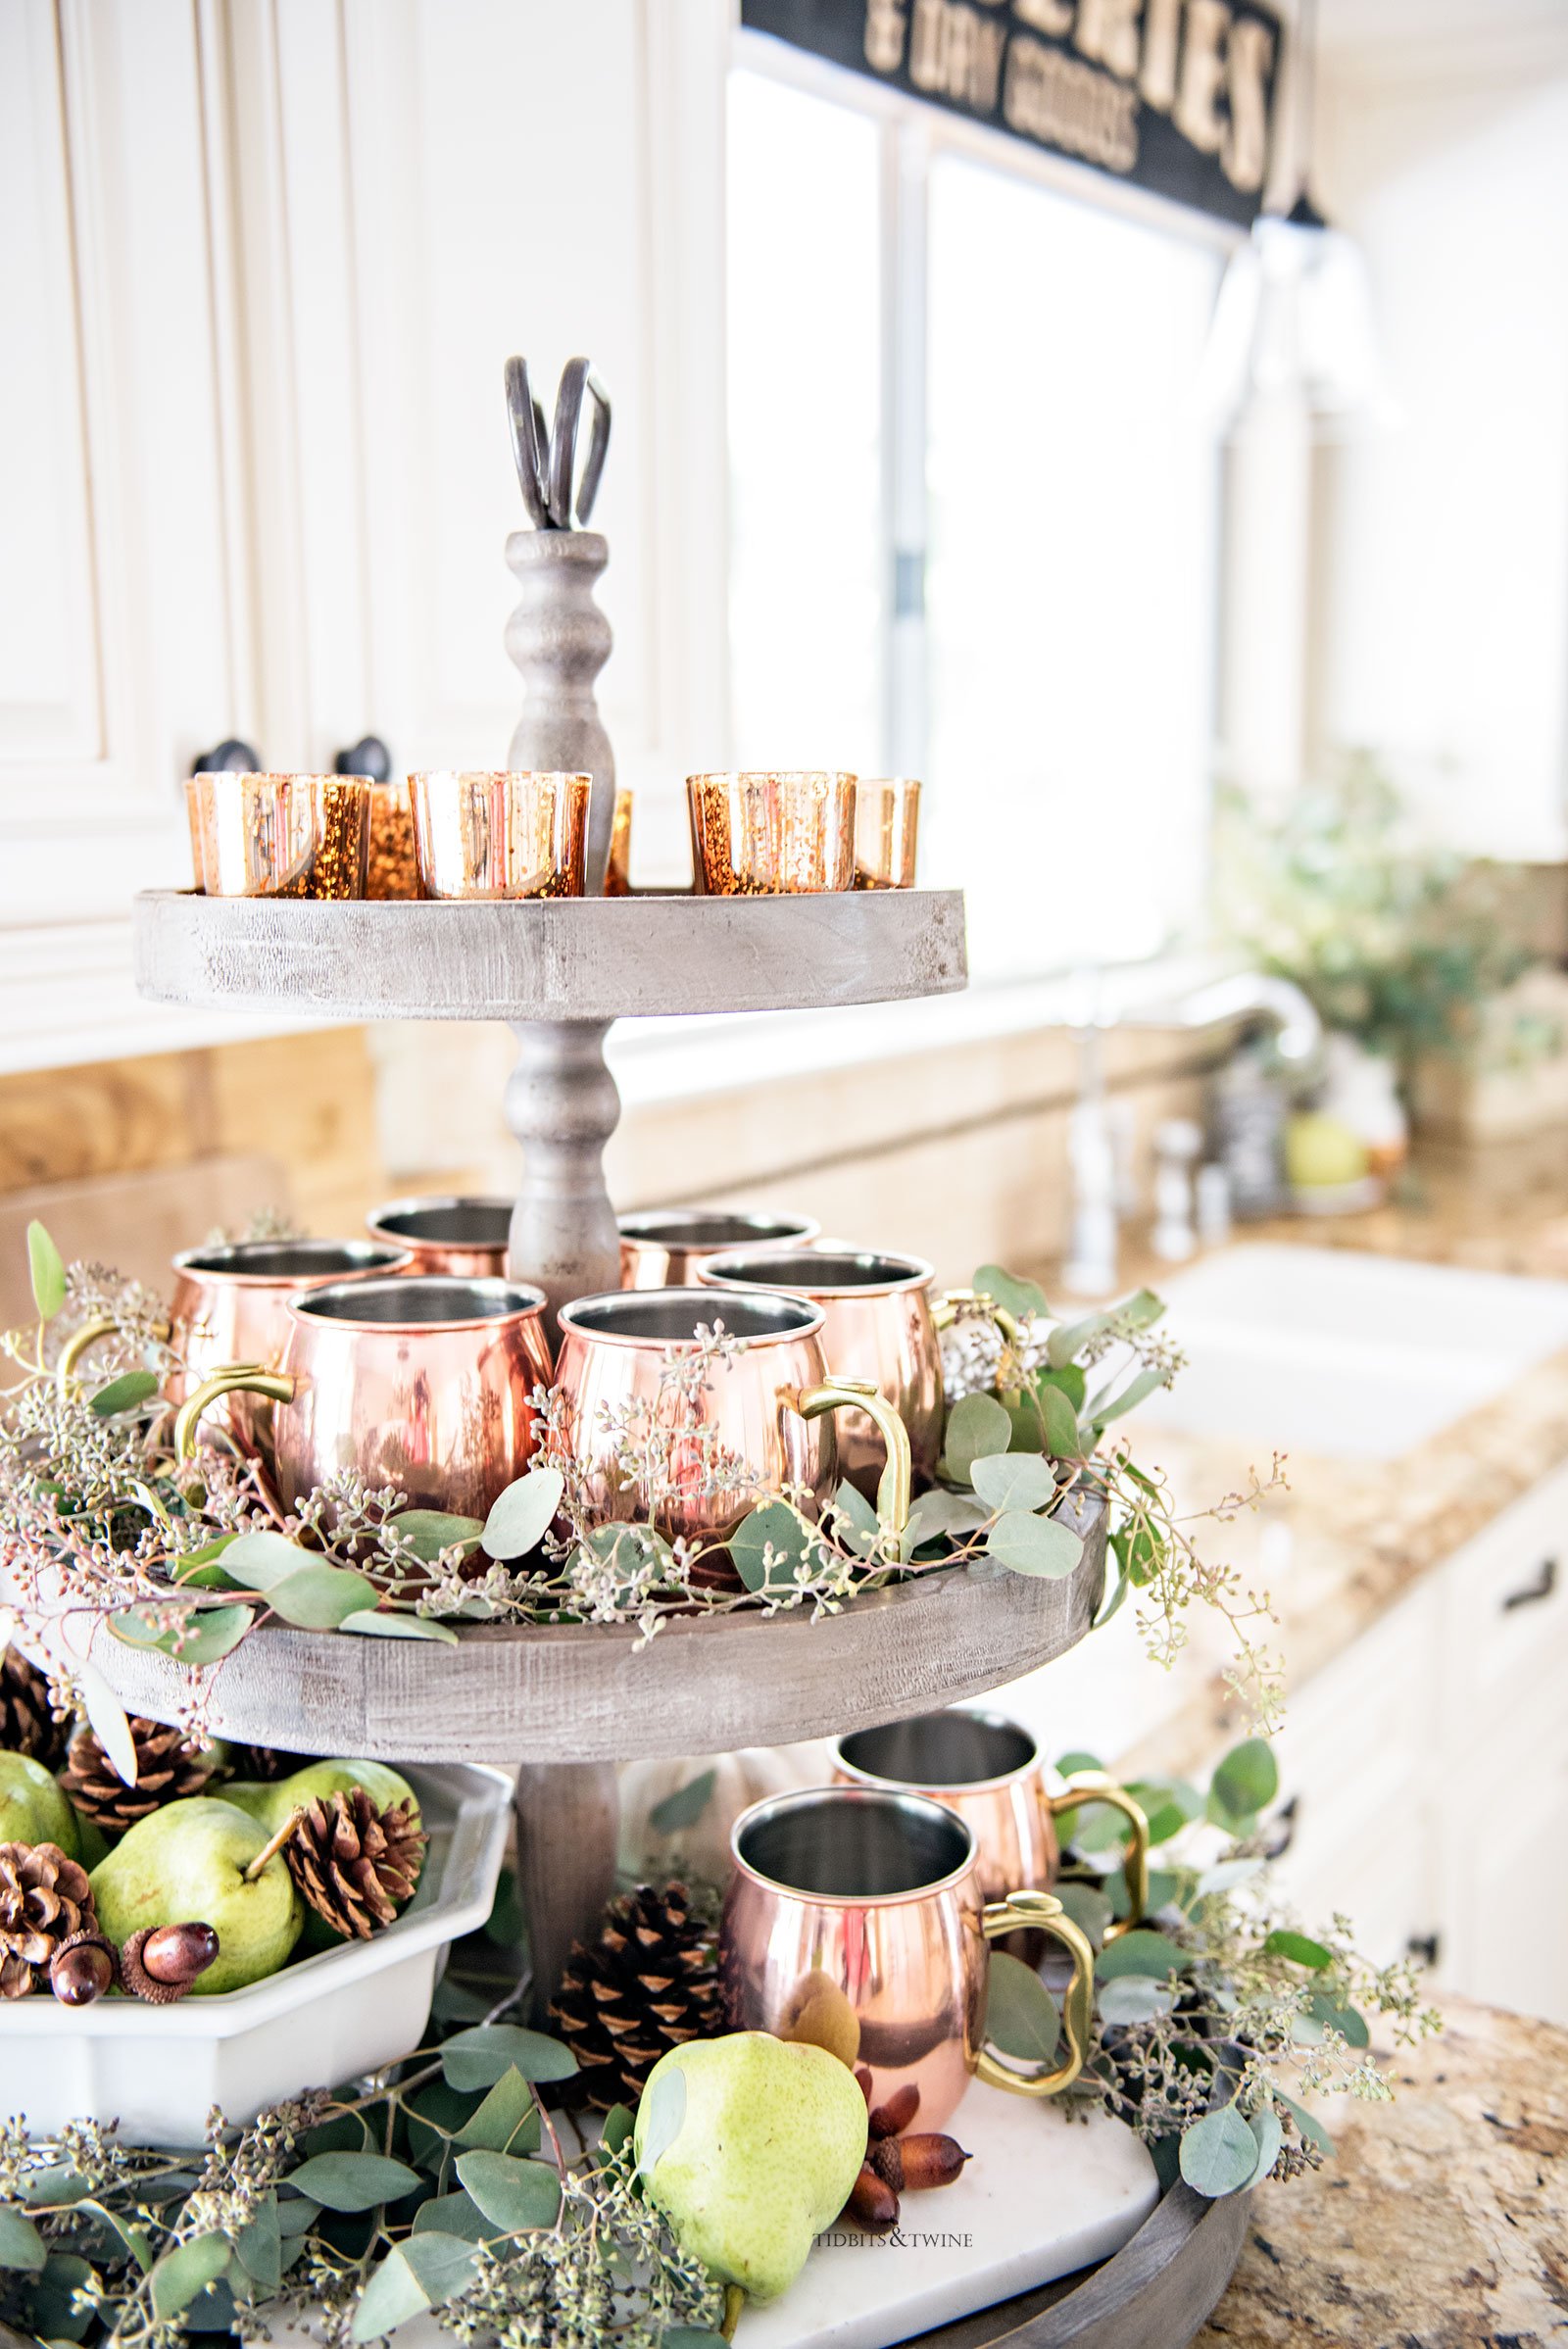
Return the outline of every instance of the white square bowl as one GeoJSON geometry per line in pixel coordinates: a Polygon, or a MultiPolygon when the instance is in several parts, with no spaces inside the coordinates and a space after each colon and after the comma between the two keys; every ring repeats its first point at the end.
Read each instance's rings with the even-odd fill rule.
{"type": "Polygon", "coordinates": [[[267,2107],[311,2087],[332,2086],[397,2060],[420,2044],[436,1981],[451,1941],[483,1924],[490,1914],[507,1838],[514,1786],[507,1772],[477,1765],[408,1767],[429,1840],[416,1896],[390,1927],[370,1937],[313,1955],[247,1988],[160,2006],[115,1996],[73,2010],[36,1991],[22,2000],[0,2002],[0,2115],[24,2114],[33,2133],[53,2134],[75,2117],[118,2122],[128,2140],[177,2148],[202,2144],[209,2111],[216,2103],[231,2123],[246,2123],[267,2107]]]}

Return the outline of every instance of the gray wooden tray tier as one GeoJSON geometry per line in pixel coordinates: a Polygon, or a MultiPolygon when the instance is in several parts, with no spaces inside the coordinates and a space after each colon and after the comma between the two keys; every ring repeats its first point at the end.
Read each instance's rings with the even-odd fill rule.
{"type": "Polygon", "coordinates": [[[188,892],[145,892],[135,900],[135,977],[140,993],[164,1002],[279,1006],[357,1018],[599,1022],[626,1016],[697,1014],[857,1004],[960,991],[966,982],[962,893],[921,890],[733,898],[683,895],[514,901],[410,902],[216,898],[188,892]]]}
{"type": "Polygon", "coordinates": [[[1210,2202],[1180,2182],[1167,2191],[1135,2236],[1118,2253],[1096,2268],[1047,2285],[918,2336],[917,2349],[1184,2349],[1216,2306],[1233,2274],[1247,2235],[1253,2196],[1241,2194],[1210,2202]]]}
{"type": "MultiPolygon", "coordinates": [[[[804,1611],[736,1613],[668,1621],[649,1644],[622,1626],[466,1627],[457,1646],[266,1627],[212,1671],[210,1720],[215,1734],[293,1751],[426,1761],[514,1758],[526,1764],[578,1765],[788,1742],[867,1726],[993,1688],[1071,1648],[1091,1627],[1105,1576],[1103,1504],[1084,1503],[1085,1553],[1070,1577],[1048,1582],[983,1563],[925,1575],[864,1597],[813,1623],[804,1611]]],[[[99,1636],[93,1657],[129,1709],[157,1718],[177,1718],[187,1676],[165,1656],[99,1636]]]]}

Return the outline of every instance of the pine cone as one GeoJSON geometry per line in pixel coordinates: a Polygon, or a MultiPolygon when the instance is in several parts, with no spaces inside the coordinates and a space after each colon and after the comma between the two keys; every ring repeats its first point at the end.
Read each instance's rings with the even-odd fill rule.
{"type": "Polygon", "coordinates": [[[64,1759],[71,1733],[71,1724],[54,1721],[47,1678],[13,1644],[0,1652],[0,1751],[19,1753],[38,1761],[47,1769],[56,1770],[64,1759]]]}
{"type": "Polygon", "coordinates": [[[86,1873],[53,1844],[0,1843],[0,1997],[17,1998],[32,1990],[36,1972],[46,1983],[48,1964],[60,1945],[83,1930],[96,1930],[94,1903],[86,1873]]]}
{"type": "Polygon", "coordinates": [[[686,1887],[673,1883],[658,1889],[643,1885],[610,1903],[593,1945],[575,1942],[550,2014],[576,2056],[583,2092],[594,2107],[606,2111],[618,2102],[635,2106],[654,2065],[671,2048],[724,2029],[714,1931],[693,1912],[686,1887]]]}
{"type": "Polygon", "coordinates": [[[78,1811],[110,1835],[120,1835],[164,1804],[203,1792],[213,1768],[212,1757],[189,1745],[179,1729],[134,1715],[127,1721],[138,1762],[137,1784],[125,1786],[92,1729],[83,1725],[72,1738],[60,1784],[78,1811]]]}
{"type": "Polygon", "coordinates": [[[228,1746],[224,1760],[224,1776],[248,1783],[272,1783],[297,1771],[303,1765],[300,1756],[263,1745],[236,1744],[228,1746]]]}
{"type": "Polygon", "coordinates": [[[388,1926],[417,1885],[426,1837],[409,1801],[380,1811],[364,1789],[357,1787],[324,1801],[316,1797],[302,1811],[282,1850],[292,1878],[309,1904],[342,1936],[368,1939],[378,1927],[388,1926]]]}

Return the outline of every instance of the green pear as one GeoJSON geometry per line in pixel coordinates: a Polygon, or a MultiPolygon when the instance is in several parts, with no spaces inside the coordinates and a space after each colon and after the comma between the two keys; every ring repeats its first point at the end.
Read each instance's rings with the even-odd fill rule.
{"type": "Polygon", "coordinates": [[[864,2098],[851,2071],[822,2048],[753,2031],[689,2042],[664,2055],[651,2073],[637,2109],[634,2141],[645,2189],[669,2220],[682,2246],[727,2283],[739,2284],[757,2301],[774,2298],[795,2280],[817,2235],[844,2208],[865,2156],[868,2119],[864,2098]]]}
{"type": "Polygon", "coordinates": [[[81,1857],[79,1823],[75,1811],[49,1772],[34,1759],[15,1752],[0,1752],[0,1842],[53,1843],[74,1861],[81,1857]]]}
{"type": "Polygon", "coordinates": [[[196,1921],[209,1923],[220,1936],[220,1955],[192,1985],[191,1996],[212,1995],[234,1989],[274,1973],[291,1954],[303,1921],[303,1906],[281,1855],[274,1853],[251,1883],[245,1873],[267,1846],[269,1832],[245,1811],[219,1797],[197,1796],[170,1803],[137,1822],[89,1877],[102,1931],[118,1943],[139,1929],[196,1921]]]}
{"type": "Polygon", "coordinates": [[[380,1810],[411,1802],[416,1819],[420,1810],[413,1788],[399,1773],[384,1764],[368,1760],[324,1759],[312,1762],[285,1779],[269,1783],[236,1781],[222,1787],[222,1798],[248,1812],[271,1833],[280,1828],[293,1810],[318,1797],[327,1802],[334,1794],[362,1786],[380,1810]]]}

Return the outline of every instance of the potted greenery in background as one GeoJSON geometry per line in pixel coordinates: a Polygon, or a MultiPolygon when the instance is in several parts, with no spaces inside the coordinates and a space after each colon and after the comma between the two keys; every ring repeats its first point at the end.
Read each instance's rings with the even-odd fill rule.
{"type": "Polygon", "coordinates": [[[1358,1204],[1359,1199],[1330,1193],[1395,1172],[1402,1152],[1397,1112],[1403,1103],[1423,1121],[1470,1132],[1523,1130],[1524,1123],[1568,1114],[1568,981],[1542,966],[1505,868],[1439,848],[1373,754],[1347,755],[1330,776],[1272,807],[1234,788],[1221,795],[1216,834],[1215,911],[1222,933],[1266,971],[1291,979],[1307,994],[1329,1033],[1328,1070],[1323,1096],[1291,1124],[1290,1170],[1298,1204],[1358,1204]]]}

